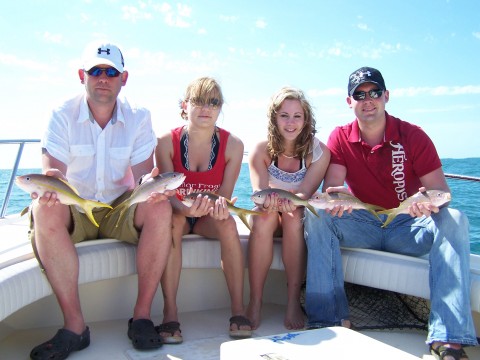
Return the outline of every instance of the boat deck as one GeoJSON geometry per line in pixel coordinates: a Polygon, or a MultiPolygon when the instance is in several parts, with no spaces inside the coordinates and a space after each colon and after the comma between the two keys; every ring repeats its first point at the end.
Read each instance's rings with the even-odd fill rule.
{"type": "MultiPolygon", "coordinates": [[[[152,351],[138,351],[133,348],[126,334],[127,330],[127,319],[88,323],[91,333],[91,345],[82,351],[73,353],[69,358],[73,360],[78,359],[119,359],[140,360],[144,359],[167,360],[215,360],[220,358],[220,346],[223,342],[230,341],[227,330],[228,328],[229,308],[181,313],[180,319],[184,340],[183,344],[177,345],[165,345],[160,349],[152,351]]],[[[26,359],[31,349],[35,346],[51,337],[56,331],[57,327],[39,327],[39,328],[17,331],[0,342],[0,350],[1,358],[11,360],[26,359]]],[[[365,335],[402,350],[421,359],[434,359],[428,353],[428,349],[424,342],[426,337],[426,332],[414,330],[385,331],[360,331],[365,335]]],[[[262,324],[254,333],[255,337],[284,333],[288,331],[283,326],[284,306],[273,304],[264,304],[262,324]]],[[[480,348],[466,349],[471,359],[480,359],[480,348]]],[[[368,348],[358,350],[358,359],[368,359],[368,348]]],[[[157,325],[162,318],[153,317],[154,321],[157,325]]]]}
{"type": "MultiPolygon", "coordinates": [[[[158,359],[181,360],[198,359],[207,360],[220,358],[220,344],[233,340],[228,337],[228,320],[230,316],[228,305],[228,296],[222,299],[216,293],[227,294],[222,270],[209,269],[184,269],[178,296],[179,308],[184,310],[180,314],[181,328],[183,332],[184,343],[180,345],[164,345],[161,349],[144,352],[134,350],[127,336],[127,322],[132,310],[132,306],[136,291],[136,276],[132,275],[81,285],[82,306],[86,305],[84,311],[88,325],[91,331],[91,345],[86,349],[72,354],[68,359],[126,359],[135,360],[158,359]]],[[[27,359],[31,348],[52,337],[62,322],[60,312],[53,295],[49,295],[8,316],[0,325],[0,359],[27,359]]],[[[262,314],[262,325],[253,333],[255,337],[287,333],[283,325],[285,307],[282,302],[284,290],[284,275],[282,270],[272,270],[267,281],[271,296],[265,302],[262,314]]],[[[417,330],[365,330],[361,333],[406,352],[421,359],[432,359],[425,344],[426,332],[417,330]]],[[[0,262],[5,267],[14,258],[18,260],[31,257],[31,248],[26,239],[26,226],[24,222],[15,222],[2,228],[0,232],[0,262]],[[4,243],[13,239],[14,243],[4,243]]],[[[152,317],[156,325],[160,323],[162,304],[161,295],[157,294],[152,317]]],[[[466,349],[471,359],[480,359],[480,347],[466,349]]],[[[358,348],[358,359],[369,359],[369,348],[358,348]]]]}

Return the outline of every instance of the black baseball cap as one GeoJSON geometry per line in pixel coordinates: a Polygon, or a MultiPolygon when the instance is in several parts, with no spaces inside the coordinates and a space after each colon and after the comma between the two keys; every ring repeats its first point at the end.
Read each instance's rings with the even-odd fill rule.
{"type": "Polygon", "coordinates": [[[352,73],[349,78],[348,89],[348,95],[351,96],[355,91],[358,86],[364,83],[373,83],[379,86],[380,90],[386,90],[385,82],[381,73],[376,69],[369,67],[362,67],[352,73]]]}

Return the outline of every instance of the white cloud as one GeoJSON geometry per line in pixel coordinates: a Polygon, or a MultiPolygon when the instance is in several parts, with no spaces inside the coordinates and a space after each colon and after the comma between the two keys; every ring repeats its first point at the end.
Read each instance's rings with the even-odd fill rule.
{"type": "Polygon", "coordinates": [[[48,65],[41,63],[28,59],[21,59],[14,55],[10,54],[0,53],[0,64],[7,66],[24,68],[30,70],[36,70],[47,71],[50,69],[48,65]]]}
{"type": "Polygon", "coordinates": [[[162,4],[162,6],[157,8],[160,12],[164,14],[164,18],[165,22],[168,26],[180,28],[186,28],[191,26],[190,20],[192,11],[192,8],[186,5],[181,4],[177,4],[176,11],[170,5],[166,4],[162,4]]]}
{"type": "Polygon", "coordinates": [[[357,23],[357,28],[364,31],[370,31],[370,30],[367,24],[363,23],[359,23],[358,25],[357,23]]]}
{"type": "Polygon", "coordinates": [[[327,96],[334,96],[336,97],[340,95],[344,95],[346,91],[344,89],[336,88],[331,88],[327,89],[312,89],[307,91],[307,95],[312,98],[322,97],[327,96]]]}
{"type": "Polygon", "coordinates": [[[255,26],[260,29],[264,29],[268,26],[267,25],[266,21],[262,19],[258,19],[255,23],[255,26]]]}
{"type": "Polygon", "coordinates": [[[221,21],[226,22],[233,23],[237,21],[238,20],[238,16],[234,16],[220,15],[219,17],[221,21]]]}
{"type": "Polygon", "coordinates": [[[416,87],[403,88],[395,89],[390,92],[397,97],[412,97],[420,95],[442,96],[467,95],[476,94],[480,94],[480,86],[474,85],[467,85],[463,86],[448,86],[426,87],[416,87]]]}
{"type": "Polygon", "coordinates": [[[146,7],[145,6],[142,2],[140,7],[143,9],[140,9],[134,6],[122,6],[123,19],[127,20],[128,21],[134,22],[134,23],[140,20],[150,20],[152,19],[152,15],[149,11],[144,11],[142,10],[146,7]]]}
{"type": "Polygon", "coordinates": [[[43,34],[43,38],[46,42],[51,43],[59,44],[63,42],[64,40],[63,36],[60,34],[53,34],[47,31],[43,34]]]}

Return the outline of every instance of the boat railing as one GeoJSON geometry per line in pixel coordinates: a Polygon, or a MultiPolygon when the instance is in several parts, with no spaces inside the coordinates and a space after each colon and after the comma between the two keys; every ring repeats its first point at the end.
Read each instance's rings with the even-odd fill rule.
{"type": "Polygon", "coordinates": [[[39,143],[41,139],[14,139],[10,140],[0,140],[0,144],[16,144],[19,146],[18,149],[14,165],[13,166],[9,182],[8,183],[0,214],[0,218],[4,218],[7,210],[12,190],[14,182],[18,169],[22,155],[25,144],[35,143],[39,143]]]}

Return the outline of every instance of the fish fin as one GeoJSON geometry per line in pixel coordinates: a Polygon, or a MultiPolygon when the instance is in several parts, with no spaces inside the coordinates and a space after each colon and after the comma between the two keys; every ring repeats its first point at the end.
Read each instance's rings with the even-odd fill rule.
{"type": "Polygon", "coordinates": [[[316,217],[320,217],[319,216],[317,212],[313,206],[309,204],[305,205],[305,207],[307,207],[316,217]]]}
{"type": "Polygon", "coordinates": [[[238,215],[241,220],[246,226],[249,230],[250,231],[252,231],[251,227],[247,220],[246,215],[248,215],[244,212],[240,212],[239,214],[238,212],[238,215]]]}
{"type": "Polygon", "coordinates": [[[262,215],[265,213],[261,212],[252,210],[242,209],[240,208],[242,211],[243,212],[247,215],[262,215]]]}
{"type": "Polygon", "coordinates": [[[28,213],[30,209],[30,206],[28,206],[24,208],[20,213],[20,217],[21,217],[28,213]]]}
{"type": "Polygon", "coordinates": [[[73,185],[66,181],[60,178],[56,178],[65,184],[67,186],[78,196],[80,196],[79,192],[78,191],[73,185]]]}

